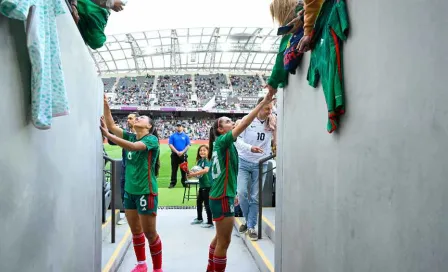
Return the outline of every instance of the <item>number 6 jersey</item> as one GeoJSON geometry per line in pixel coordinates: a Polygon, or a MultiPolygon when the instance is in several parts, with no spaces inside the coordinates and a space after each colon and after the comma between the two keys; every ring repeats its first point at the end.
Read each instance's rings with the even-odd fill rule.
{"type": "Polygon", "coordinates": [[[266,124],[267,120],[261,121],[256,117],[254,120],[238,138],[238,141],[242,141],[248,145],[241,144],[237,142],[239,153],[239,157],[249,162],[257,162],[261,159],[270,155],[271,153],[271,144],[273,137],[274,131],[268,130],[266,124]],[[250,149],[253,145],[261,148],[264,153],[252,153],[250,149]]]}
{"type": "Polygon", "coordinates": [[[235,140],[232,135],[232,131],[230,131],[225,134],[218,137],[213,144],[212,158],[210,171],[212,179],[212,184],[210,194],[210,199],[220,199],[224,197],[235,197],[236,193],[237,185],[238,161],[238,153],[234,144],[235,140]]]}

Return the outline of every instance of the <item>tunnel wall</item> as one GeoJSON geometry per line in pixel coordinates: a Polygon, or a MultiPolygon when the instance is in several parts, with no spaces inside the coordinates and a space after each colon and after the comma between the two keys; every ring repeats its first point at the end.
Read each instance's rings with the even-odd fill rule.
{"type": "Polygon", "coordinates": [[[2,127],[0,135],[0,271],[53,271],[58,272],[101,271],[101,213],[102,145],[98,127],[100,115],[102,111],[102,84],[96,73],[94,64],[70,15],[66,14],[57,18],[63,67],[71,113],[67,116],[54,118],[52,128],[44,131],[34,128],[30,121],[30,90],[31,68],[26,46],[26,39],[23,22],[12,20],[0,15],[0,81],[1,85],[0,112],[2,127]]]}
{"type": "Polygon", "coordinates": [[[290,84],[280,95],[279,162],[277,193],[276,247],[276,271],[357,272],[377,271],[400,272],[429,271],[448,271],[448,90],[447,18],[448,2],[439,0],[423,5],[421,1],[409,0],[384,1],[357,0],[347,2],[351,26],[348,41],[344,44],[343,52],[346,104],[346,112],[337,131],[329,135],[326,130],[327,110],[322,87],[311,88],[306,80],[310,54],[306,55],[297,75],[290,75],[290,84]]]}

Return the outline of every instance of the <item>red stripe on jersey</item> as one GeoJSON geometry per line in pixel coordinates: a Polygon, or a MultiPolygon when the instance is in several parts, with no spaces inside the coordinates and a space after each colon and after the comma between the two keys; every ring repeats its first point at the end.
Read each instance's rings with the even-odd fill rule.
{"type": "Polygon", "coordinates": [[[340,49],[338,38],[334,30],[332,28],[331,30],[331,34],[333,38],[333,40],[335,47],[337,60],[338,72],[339,79],[342,80],[341,64],[341,60],[340,49]]]}

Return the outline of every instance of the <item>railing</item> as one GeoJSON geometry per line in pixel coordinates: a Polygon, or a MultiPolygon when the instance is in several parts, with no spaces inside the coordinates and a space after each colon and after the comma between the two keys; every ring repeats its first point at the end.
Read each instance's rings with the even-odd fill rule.
{"type": "Polygon", "coordinates": [[[259,186],[259,207],[258,228],[258,239],[262,239],[262,221],[263,201],[263,175],[268,173],[277,168],[275,167],[269,169],[265,172],[263,172],[263,164],[272,159],[276,157],[276,154],[263,158],[259,161],[259,174],[258,178],[259,186]]]}
{"type": "MultiPolygon", "coordinates": [[[[115,243],[116,234],[115,228],[116,223],[115,202],[115,192],[116,188],[115,188],[120,175],[121,160],[119,160],[113,159],[107,156],[103,156],[104,160],[105,158],[106,165],[108,161],[111,165],[110,173],[110,177],[111,197],[111,201],[110,205],[111,209],[111,243],[115,243]]],[[[103,192],[103,203],[105,203],[104,189],[103,192]]],[[[107,169],[103,171],[106,173],[107,169]]],[[[102,186],[104,187],[104,183],[102,186]]],[[[107,211],[107,206],[106,209],[107,211]]]]}

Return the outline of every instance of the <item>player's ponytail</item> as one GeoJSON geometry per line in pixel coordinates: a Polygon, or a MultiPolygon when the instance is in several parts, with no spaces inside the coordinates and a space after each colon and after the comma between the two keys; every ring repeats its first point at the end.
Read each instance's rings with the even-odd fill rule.
{"type": "Polygon", "coordinates": [[[212,127],[210,128],[209,143],[209,147],[208,160],[211,161],[213,150],[213,144],[217,137],[218,133],[218,127],[219,119],[217,119],[214,123],[212,127]]]}
{"type": "MultiPolygon", "coordinates": [[[[158,133],[154,123],[153,119],[149,118],[149,122],[151,125],[152,126],[149,132],[151,134],[157,137],[160,146],[160,141],[158,133]]],[[[155,176],[157,177],[159,175],[160,165],[160,150],[156,159],[155,170],[155,176]]]]}

